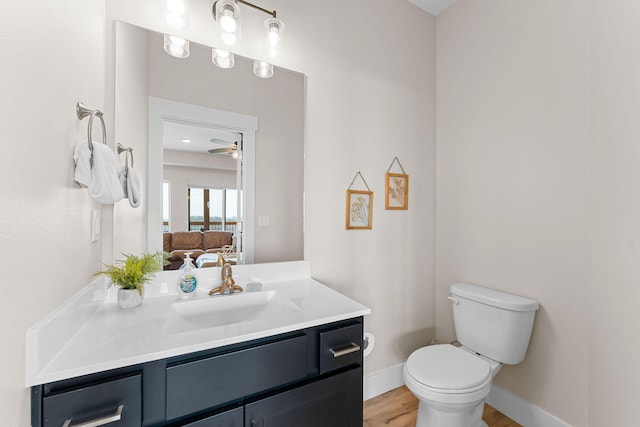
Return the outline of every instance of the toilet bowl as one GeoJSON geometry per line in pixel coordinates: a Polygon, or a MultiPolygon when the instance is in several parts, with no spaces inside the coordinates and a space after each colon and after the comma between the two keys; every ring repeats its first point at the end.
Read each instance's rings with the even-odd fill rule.
{"type": "Polygon", "coordinates": [[[539,304],[534,300],[469,284],[455,284],[450,287],[454,322],[457,337],[462,346],[446,345],[434,345],[421,348],[411,354],[404,366],[403,381],[419,400],[419,406],[416,427],[487,427],[482,418],[484,402],[490,391],[493,379],[503,364],[518,364],[524,359],[531,334],[535,313],[539,304]]]}
{"type": "Polygon", "coordinates": [[[418,417],[416,427],[487,427],[481,418],[485,399],[489,393],[494,376],[500,370],[501,364],[470,352],[464,348],[447,344],[424,347],[411,354],[404,367],[403,378],[406,385],[419,400],[418,417]]]}

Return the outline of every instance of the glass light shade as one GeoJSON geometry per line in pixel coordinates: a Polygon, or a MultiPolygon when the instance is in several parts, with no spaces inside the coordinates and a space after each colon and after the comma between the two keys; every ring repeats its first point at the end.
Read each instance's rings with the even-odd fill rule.
{"type": "Polygon", "coordinates": [[[229,52],[225,50],[213,48],[212,51],[212,61],[215,66],[225,69],[233,68],[234,64],[234,54],[229,52]]]}
{"type": "Polygon", "coordinates": [[[269,78],[273,76],[274,72],[273,65],[264,61],[255,60],[254,63],[253,71],[256,76],[262,78],[269,78]]]}
{"type": "Polygon", "coordinates": [[[190,54],[190,46],[189,41],[175,36],[164,34],[164,50],[170,55],[177,58],[187,58],[190,54]]]}
{"type": "Polygon", "coordinates": [[[241,16],[240,9],[236,2],[232,0],[217,0],[214,5],[214,15],[218,25],[218,35],[219,37],[225,45],[232,46],[239,42],[241,33],[241,16]]]}
{"type": "Polygon", "coordinates": [[[282,44],[282,37],[285,29],[285,25],[280,19],[274,18],[270,18],[264,21],[264,54],[269,58],[276,58],[282,44]]]}
{"type": "Polygon", "coordinates": [[[173,28],[185,30],[189,27],[188,5],[186,0],[166,0],[164,7],[164,18],[166,23],[173,28]]]}

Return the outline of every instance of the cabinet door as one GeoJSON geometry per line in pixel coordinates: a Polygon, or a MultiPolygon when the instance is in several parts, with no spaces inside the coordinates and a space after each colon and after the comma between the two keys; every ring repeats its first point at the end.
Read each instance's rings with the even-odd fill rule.
{"type": "Polygon", "coordinates": [[[246,405],[245,410],[245,427],[289,427],[293,426],[316,427],[362,427],[362,369],[358,368],[299,387],[246,405]]]}
{"type": "Polygon", "coordinates": [[[236,408],[207,418],[183,425],[185,427],[243,427],[243,408],[236,408]]]}

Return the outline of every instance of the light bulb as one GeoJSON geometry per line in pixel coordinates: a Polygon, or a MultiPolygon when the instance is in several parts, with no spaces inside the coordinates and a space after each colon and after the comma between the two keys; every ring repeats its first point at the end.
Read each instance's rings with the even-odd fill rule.
{"type": "Polygon", "coordinates": [[[233,15],[233,11],[225,8],[223,14],[219,19],[220,26],[224,32],[231,33],[235,32],[237,27],[237,23],[235,18],[233,15]]]}
{"type": "Polygon", "coordinates": [[[179,46],[174,45],[170,45],[169,50],[170,48],[170,52],[169,52],[172,56],[177,57],[179,58],[183,56],[184,52],[182,48],[179,46]]]}
{"type": "Polygon", "coordinates": [[[234,54],[229,52],[225,50],[213,48],[212,51],[212,60],[213,64],[221,68],[226,69],[232,68],[234,65],[234,54]]]}
{"type": "Polygon", "coordinates": [[[184,0],[166,0],[164,8],[164,14],[165,22],[172,27],[178,29],[185,29],[189,27],[189,22],[187,10],[187,6],[184,0]]]}
{"type": "Polygon", "coordinates": [[[274,28],[269,31],[267,36],[267,40],[270,46],[275,46],[279,43],[280,39],[280,36],[278,28],[274,28]]]}
{"type": "Polygon", "coordinates": [[[221,39],[224,44],[228,46],[234,46],[237,42],[237,38],[236,34],[224,32],[220,34],[221,39]]]}
{"type": "Polygon", "coordinates": [[[181,47],[185,46],[187,42],[186,40],[176,36],[169,35],[169,40],[171,44],[176,46],[177,47],[181,47]]]}
{"type": "Polygon", "coordinates": [[[176,15],[170,13],[166,13],[168,14],[165,14],[165,22],[172,27],[178,29],[183,29],[187,27],[187,21],[186,21],[184,16],[176,15]]]}
{"type": "Polygon", "coordinates": [[[189,47],[190,49],[189,41],[175,36],[164,34],[164,50],[169,54],[177,58],[187,58],[190,53],[189,47]]]}

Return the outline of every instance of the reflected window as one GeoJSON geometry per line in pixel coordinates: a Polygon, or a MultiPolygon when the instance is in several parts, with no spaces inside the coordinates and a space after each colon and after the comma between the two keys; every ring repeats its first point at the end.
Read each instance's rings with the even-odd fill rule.
{"type": "MultiPolygon", "coordinates": [[[[231,223],[236,224],[238,216],[237,197],[238,197],[237,190],[233,189],[226,189],[225,192],[225,218],[227,223],[231,223]]],[[[234,226],[234,232],[235,230],[235,224],[234,226]]]]}
{"type": "Polygon", "coordinates": [[[189,206],[189,231],[195,231],[216,230],[236,232],[238,214],[237,203],[237,190],[233,189],[211,189],[190,187],[188,190],[189,206]]]}

